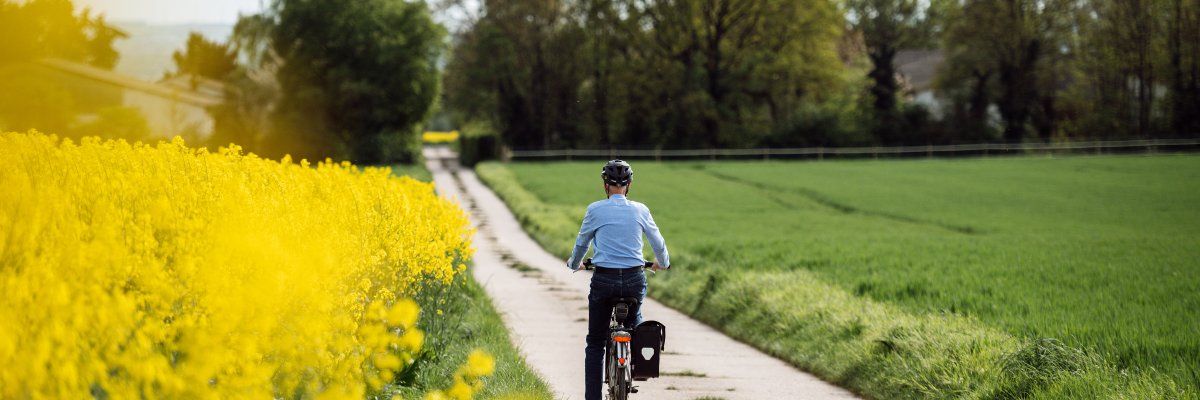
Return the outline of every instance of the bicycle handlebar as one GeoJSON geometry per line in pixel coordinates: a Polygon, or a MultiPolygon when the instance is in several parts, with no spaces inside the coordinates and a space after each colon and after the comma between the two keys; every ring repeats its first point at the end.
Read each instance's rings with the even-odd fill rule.
{"type": "MultiPolygon", "coordinates": [[[[591,258],[586,258],[583,262],[583,266],[579,269],[583,270],[587,270],[591,271],[595,270],[595,264],[593,264],[591,258]]],[[[641,268],[643,271],[648,270],[652,273],[656,273],[653,268],[655,262],[647,261],[641,268]]]]}

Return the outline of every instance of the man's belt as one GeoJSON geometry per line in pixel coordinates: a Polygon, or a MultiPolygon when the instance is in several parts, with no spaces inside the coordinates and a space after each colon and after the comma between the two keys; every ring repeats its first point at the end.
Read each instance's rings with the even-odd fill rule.
{"type": "Polygon", "coordinates": [[[643,271],[640,267],[618,268],[609,268],[605,267],[595,266],[594,269],[594,273],[599,274],[617,274],[638,272],[639,273],[643,271]]]}

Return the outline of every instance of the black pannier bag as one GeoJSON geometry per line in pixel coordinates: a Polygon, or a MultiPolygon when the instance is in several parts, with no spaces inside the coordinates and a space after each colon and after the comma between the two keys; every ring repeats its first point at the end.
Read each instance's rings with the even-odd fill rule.
{"type": "Polygon", "coordinates": [[[665,348],[665,325],[656,321],[644,321],[634,329],[631,348],[633,361],[633,367],[632,374],[635,381],[643,381],[649,378],[659,378],[659,370],[661,353],[665,348]]]}

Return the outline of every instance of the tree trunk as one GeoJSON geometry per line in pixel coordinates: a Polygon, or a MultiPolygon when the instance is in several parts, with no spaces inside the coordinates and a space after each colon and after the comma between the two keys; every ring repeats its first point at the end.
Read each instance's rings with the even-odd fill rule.
{"type": "Polygon", "coordinates": [[[726,4],[722,1],[721,8],[713,18],[710,26],[711,30],[708,35],[706,68],[707,78],[707,90],[714,106],[715,115],[706,115],[705,124],[707,135],[706,141],[709,147],[714,148],[719,146],[720,121],[722,117],[721,112],[724,99],[724,93],[721,83],[722,73],[721,69],[722,55],[720,44],[725,34],[724,17],[726,4]]]}
{"type": "Polygon", "coordinates": [[[1186,125],[1183,104],[1179,97],[1183,92],[1182,43],[1182,30],[1184,18],[1182,14],[1183,8],[1182,4],[1184,0],[1174,0],[1174,7],[1171,22],[1168,43],[1169,62],[1171,66],[1172,78],[1171,86],[1172,92],[1172,126],[1174,135],[1181,135],[1186,125]]]}
{"type": "Polygon", "coordinates": [[[1200,135],[1200,52],[1200,46],[1186,38],[1194,38],[1200,34],[1197,20],[1200,15],[1191,4],[1185,4],[1185,0],[1173,0],[1173,14],[1170,20],[1170,30],[1167,50],[1169,59],[1171,79],[1170,88],[1171,94],[1169,98],[1172,117],[1171,123],[1174,136],[1191,136],[1200,135]]]}
{"type": "Polygon", "coordinates": [[[549,102],[551,98],[547,86],[548,72],[544,55],[541,33],[539,29],[535,34],[538,38],[534,50],[534,63],[532,69],[532,95],[531,101],[535,104],[532,108],[533,113],[531,121],[537,128],[536,135],[540,140],[542,149],[548,149],[551,143],[548,113],[550,106],[549,102]]]}
{"type": "Polygon", "coordinates": [[[1052,94],[1048,94],[1041,97],[1039,106],[1037,116],[1034,120],[1034,125],[1037,131],[1039,138],[1044,142],[1048,142],[1052,137],[1057,125],[1058,118],[1056,106],[1056,96],[1052,94]]]}
{"type": "Polygon", "coordinates": [[[608,22],[606,17],[602,17],[602,5],[594,1],[590,5],[589,19],[588,23],[591,28],[591,37],[593,54],[592,67],[592,73],[594,84],[594,99],[595,103],[594,118],[598,132],[598,141],[602,147],[609,147],[611,138],[609,123],[608,94],[609,84],[609,37],[604,32],[603,26],[608,22]]]}
{"type": "Polygon", "coordinates": [[[1031,40],[1022,47],[1022,51],[1017,52],[1015,60],[1005,60],[1000,63],[1000,82],[1003,87],[1002,97],[998,103],[1001,115],[1005,122],[1004,137],[1005,142],[1012,143],[1020,143],[1024,138],[1026,131],[1026,124],[1029,120],[1033,103],[1038,97],[1038,92],[1035,80],[1037,63],[1040,56],[1041,41],[1037,40],[1031,40]]]}
{"type": "Polygon", "coordinates": [[[895,77],[895,68],[893,62],[897,50],[889,44],[881,44],[876,50],[869,52],[873,67],[868,76],[874,81],[871,91],[874,98],[874,109],[882,115],[889,114],[896,108],[896,94],[898,90],[898,83],[895,77]]]}
{"type": "Polygon", "coordinates": [[[990,71],[982,72],[977,71],[974,75],[976,80],[973,86],[970,97],[968,113],[972,124],[977,129],[981,129],[986,126],[988,113],[989,100],[987,90],[987,86],[992,73],[990,71]]]}
{"type": "Polygon", "coordinates": [[[1146,9],[1147,5],[1142,2],[1134,2],[1132,11],[1135,15],[1137,28],[1134,32],[1135,38],[1134,42],[1137,46],[1137,65],[1136,69],[1137,81],[1137,137],[1147,137],[1150,133],[1150,120],[1154,86],[1153,73],[1153,66],[1149,56],[1149,52],[1152,45],[1151,40],[1153,33],[1152,21],[1146,9]]]}

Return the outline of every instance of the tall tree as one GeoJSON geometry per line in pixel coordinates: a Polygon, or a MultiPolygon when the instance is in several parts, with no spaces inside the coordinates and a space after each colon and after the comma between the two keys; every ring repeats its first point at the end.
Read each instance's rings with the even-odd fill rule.
{"type": "MultiPolygon", "coordinates": [[[[946,29],[942,35],[942,48],[946,61],[938,72],[935,83],[938,93],[950,103],[947,115],[951,129],[955,130],[960,139],[971,141],[993,141],[993,130],[989,120],[989,110],[995,98],[994,89],[996,69],[988,53],[976,48],[974,42],[961,40],[959,36],[975,34],[975,26],[965,23],[952,22],[947,24],[946,29]]],[[[964,21],[962,5],[952,1],[942,4],[947,21],[964,21]]]]}
{"type": "Polygon", "coordinates": [[[643,8],[654,33],[653,45],[658,57],[675,64],[669,71],[680,77],[674,86],[678,91],[671,98],[680,99],[678,116],[692,114],[701,122],[702,133],[699,144],[711,147],[744,145],[755,131],[769,130],[772,123],[777,123],[791,110],[783,111],[790,99],[809,94],[814,85],[830,84],[839,79],[831,71],[837,69],[836,40],[841,34],[835,4],[822,0],[796,1],[768,0],[679,0],[648,3],[643,8]],[[756,120],[765,121],[760,127],[756,120]]]}
{"type": "Polygon", "coordinates": [[[586,59],[582,53],[585,36],[577,20],[566,3],[559,1],[514,0],[485,2],[484,16],[463,34],[450,66],[448,82],[455,85],[450,94],[450,104],[467,110],[482,110],[499,130],[507,143],[518,148],[538,147],[542,148],[574,143],[578,137],[580,120],[575,117],[580,114],[580,83],[588,72],[584,64],[586,59]]]}
{"type": "Polygon", "coordinates": [[[288,133],[272,129],[271,115],[279,99],[279,89],[275,78],[281,61],[270,46],[270,37],[275,21],[267,14],[241,15],[227,43],[216,46],[207,45],[201,46],[211,50],[204,52],[221,63],[228,62],[234,63],[232,72],[224,73],[225,66],[206,68],[215,72],[208,75],[219,76],[225,85],[224,102],[209,110],[214,120],[213,135],[208,139],[211,146],[222,146],[235,143],[252,152],[265,155],[280,156],[291,149],[277,147],[281,143],[285,143],[288,133]]]}
{"type": "Polygon", "coordinates": [[[116,64],[119,56],[113,45],[116,40],[126,38],[127,34],[108,24],[103,15],[93,15],[89,9],[85,8],[76,13],[74,3],[69,0],[36,0],[24,1],[0,0],[0,46],[0,64],[19,61],[27,61],[45,57],[50,57],[85,63],[104,69],[112,69],[116,64]]]}
{"type": "Polygon", "coordinates": [[[691,147],[708,145],[708,135],[696,135],[697,132],[706,132],[709,119],[717,118],[709,96],[704,93],[704,76],[701,70],[701,38],[696,24],[700,2],[691,0],[677,0],[655,1],[644,0],[636,3],[639,23],[650,27],[636,51],[636,60],[632,67],[640,78],[633,83],[640,89],[639,96],[632,98],[631,102],[640,105],[632,111],[631,119],[643,121],[647,129],[653,129],[658,141],[676,146],[691,147]]]}
{"type": "Polygon", "coordinates": [[[1087,3],[1088,11],[1078,25],[1079,37],[1078,84],[1072,90],[1085,106],[1087,111],[1083,119],[1081,129],[1094,132],[1103,132],[1107,135],[1134,136],[1150,136],[1153,132],[1152,120],[1159,86],[1157,74],[1162,33],[1160,18],[1162,0],[1129,0],[1120,2],[1092,1],[1087,3]]]}
{"type": "Polygon", "coordinates": [[[593,106],[589,107],[595,129],[595,135],[602,146],[607,146],[612,136],[612,114],[610,110],[610,97],[614,88],[612,77],[617,54],[619,45],[617,35],[621,28],[621,17],[617,12],[617,7],[612,0],[583,0],[580,5],[582,9],[582,24],[588,39],[587,53],[589,58],[590,76],[590,99],[593,106]]]}
{"type": "Polygon", "coordinates": [[[789,117],[804,99],[818,99],[827,91],[822,89],[841,82],[836,43],[842,32],[841,17],[831,0],[582,0],[568,1],[516,0],[486,2],[478,20],[458,37],[459,44],[447,69],[448,104],[461,112],[490,119],[510,145],[520,148],[595,145],[711,147],[751,145],[789,117]]]}
{"type": "Polygon", "coordinates": [[[576,6],[585,38],[585,45],[582,54],[586,56],[589,75],[581,84],[580,94],[586,103],[582,110],[588,117],[588,122],[580,127],[581,139],[593,138],[602,147],[608,147],[614,142],[642,142],[646,137],[625,135],[626,117],[629,110],[628,104],[629,92],[630,71],[634,48],[642,38],[636,24],[638,13],[632,0],[580,0],[576,6]]]}
{"type": "Polygon", "coordinates": [[[413,160],[419,156],[417,128],[430,114],[440,89],[438,61],[443,48],[444,29],[433,22],[425,3],[394,0],[366,0],[350,2],[331,0],[276,0],[271,7],[277,21],[272,33],[272,47],[284,62],[276,74],[282,95],[276,111],[278,129],[293,134],[298,143],[292,143],[296,153],[308,155],[348,154],[355,162],[366,163],[413,160]]]}
{"type": "Polygon", "coordinates": [[[897,107],[899,84],[896,78],[895,55],[902,49],[925,46],[930,43],[930,33],[927,19],[928,3],[917,0],[848,0],[846,4],[851,13],[850,20],[852,27],[861,32],[872,67],[868,75],[872,83],[870,90],[873,100],[873,106],[879,126],[878,134],[884,143],[895,143],[899,140],[897,107]]]}
{"type": "Polygon", "coordinates": [[[53,58],[88,64],[103,69],[113,69],[119,56],[113,45],[126,34],[108,24],[102,15],[95,15],[87,9],[77,11],[71,0],[36,0],[22,1],[0,0],[0,76],[23,76],[23,79],[0,79],[0,129],[18,130],[37,129],[62,135],[71,135],[76,115],[79,111],[71,93],[59,81],[21,72],[25,67],[16,64],[44,58],[53,58]]]}
{"type": "MultiPolygon", "coordinates": [[[[975,84],[982,84],[977,78],[994,76],[995,92],[992,96],[1004,123],[1003,136],[1005,141],[1015,143],[1021,142],[1029,130],[1027,126],[1039,112],[1045,121],[1055,121],[1054,101],[1062,85],[1064,52],[1071,48],[1071,36],[1075,27],[1075,16],[1078,11],[1076,0],[965,0],[959,18],[954,19],[946,34],[946,48],[951,49],[950,68],[974,72],[975,84]],[[969,65],[952,65],[965,62],[969,65]]],[[[1052,123],[1038,129],[1045,135],[1054,130],[1052,123]]]]}
{"type": "Polygon", "coordinates": [[[176,75],[190,74],[216,80],[224,80],[237,69],[236,57],[238,52],[231,45],[208,40],[201,33],[191,31],[183,51],[178,50],[173,53],[172,57],[176,67],[176,75]]]}
{"type": "Polygon", "coordinates": [[[1165,73],[1167,77],[1169,92],[1168,99],[1171,131],[1175,135],[1200,136],[1200,0],[1168,0],[1165,5],[1166,25],[1165,73]]]}

